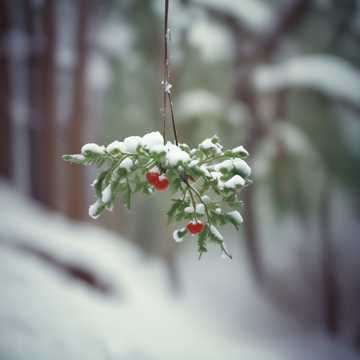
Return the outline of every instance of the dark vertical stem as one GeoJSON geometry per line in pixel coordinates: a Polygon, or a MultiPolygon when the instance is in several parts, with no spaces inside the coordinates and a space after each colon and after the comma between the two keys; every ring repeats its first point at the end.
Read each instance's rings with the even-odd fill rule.
{"type": "Polygon", "coordinates": [[[8,46],[3,45],[7,43],[10,27],[10,16],[6,1],[0,1],[0,43],[1,45],[0,60],[0,119],[0,175],[9,179],[12,177],[12,168],[13,158],[11,146],[12,132],[10,106],[10,94],[11,90],[10,81],[11,83],[10,74],[10,65],[8,51],[8,46]]]}
{"type": "Polygon", "coordinates": [[[172,97],[170,92],[167,92],[170,106],[171,118],[173,131],[175,140],[175,144],[178,145],[178,138],[176,129],[175,118],[173,106],[172,97]]]}
{"type": "Polygon", "coordinates": [[[331,227],[331,186],[328,182],[324,187],[321,204],[320,215],[320,232],[322,248],[322,265],[324,308],[325,325],[328,331],[334,336],[339,331],[339,306],[340,300],[339,287],[336,275],[337,271],[331,227]]]}
{"type": "Polygon", "coordinates": [[[165,90],[166,84],[168,83],[169,73],[168,47],[168,19],[169,5],[169,1],[165,0],[165,9],[164,32],[164,55],[163,72],[164,70],[163,79],[163,127],[162,132],[164,140],[164,145],[166,142],[166,132],[167,98],[167,94],[165,90]]]}
{"type": "MultiPolygon", "coordinates": [[[[264,279],[264,271],[262,255],[260,247],[260,241],[256,222],[255,199],[255,184],[253,184],[244,190],[244,211],[245,219],[244,223],[245,245],[247,250],[250,267],[254,278],[258,284],[262,284],[264,279]]],[[[251,154],[256,150],[259,139],[261,135],[262,127],[257,109],[256,96],[252,90],[251,85],[244,85],[248,80],[244,79],[242,98],[247,104],[251,121],[246,143],[246,147],[251,154]]]]}
{"type": "Polygon", "coordinates": [[[178,138],[176,129],[175,118],[172,99],[171,94],[171,86],[169,82],[170,77],[169,60],[169,55],[168,46],[169,38],[170,34],[168,24],[169,4],[169,0],[165,0],[165,11],[164,34],[164,69],[163,92],[163,131],[164,143],[166,143],[166,119],[167,99],[169,102],[171,117],[172,127],[176,145],[178,145],[178,138]]]}
{"type": "MultiPolygon", "coordinates": [[[[86,36],[88,32],[88,26],[91,2],[84,0],[78,0],[77,5],[78,25],[76,41],[77,60],[74,68],[73,85],[73,96],[72,111],[67,130],[68,148],[67,153],[75,153],[79,151],[81,144],[85,119],[86,95],[85,77],[86,73],[87,41],[86,36]]],[[[67,213],[69,217],[78,220],[84,218],[85,212],[84,172],[82,167],[72,166],[69,170],[69,187],[67,207],[67,213]]]]}

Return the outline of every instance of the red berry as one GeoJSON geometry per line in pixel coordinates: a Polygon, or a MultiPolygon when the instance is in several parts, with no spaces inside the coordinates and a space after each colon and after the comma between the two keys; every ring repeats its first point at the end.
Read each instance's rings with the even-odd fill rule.
{"type": "Polygon", "coordinates": [[[166,176],[164,175],[160,175],[157,180],[153,183],[154,188],[158,191],[166,191],[168,189],[169,183],[169,182],[166,176]]]}
{"type": "Polygon", "coordinates": [[[147,173],[146,174],[146,178],[149,183],[153,185],[156,185],[154,184],[158,181],[160,174],[157,172],[151,171],[147,173]]]}
{"type": "Polygon", "coordinates": [[[188,231],[193,235],[198,234],[202,232],[204,228],[204,226],[201,221],[196,222],[195,221],[188,223],[186,227],[187,227],[188,231]]]}

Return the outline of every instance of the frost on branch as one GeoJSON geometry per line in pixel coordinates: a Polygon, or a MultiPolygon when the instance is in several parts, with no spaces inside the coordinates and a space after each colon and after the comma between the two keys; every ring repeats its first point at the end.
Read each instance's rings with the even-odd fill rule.
{"type": "Polygon", "coordinates": [[[75,164],[97,166],[100,170],[92,185],[95,190],[95,201],[89,208],[89,215],[95,219],[105,210],[112,210],[117,198],[121,199],[126,207],[130,209],[133,195],[139,192],[149,195],[156,191],[161,192],[170,190],[173,195],[172,204],[167,214],[170,221],[177,221],[183,224],[181,228],[174,231],[173,237],[176,242],[180,242],[190,235],[197,236],[198,251],[200,256],[207,251],[207,246],[210,241],[219,245],[223,254],[231,258],[225,246],[224,240],[219,228],[227,224],[232,224],[237,230],[243,219],[239,211],[242,205],[239,196],[239,192],[250,183],[251,169],[245,160],[249,155],[245,148],[241,146],[227,150],[221,145],[218,137],[214,136],[203,141],[195,148],[191,148],[186,144],[176,145],[170,142],[164,143],[162,135],[158,132],[152,132],[142,136],[130,136],[121,141],[114,141],[106,147],[95,144],[87,144],[82,147],[80,154],[64,155],[63,159],[75,164]]]}

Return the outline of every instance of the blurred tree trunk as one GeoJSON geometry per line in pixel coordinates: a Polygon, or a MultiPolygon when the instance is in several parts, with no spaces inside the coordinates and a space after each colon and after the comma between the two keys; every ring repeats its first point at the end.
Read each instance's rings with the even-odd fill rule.
{"type": "MultiPolygon", "coordinates": [[[[263,260],[256,221],[255,198],[255,184],[253,184],[244,190],[244,216],[246,220],[244,222],[245,246],[248,256],[249,264],[256,282],[260,284],[263,283],[264,277],[264,271],[263,260]]],[[[250,122],[245,145],[250,154],[253,154],[257,148],[258,144],[262,137],[264,130],[258,109],[257,102],[257,97],[252,87],[250,79],[248,75],[253,70],[253,63],[244,63],[241,65],[243,77],[235,85],[235,95],[238,102],[246,104],[249,111],[250,122]]]]}
{"type": "Polygon", "coordinates": [[[10,102],[10,72],[8,48],[9,48],[8,44],[10,25],[10,18],[9,9],[6,1],[0,1],[0,42],[1,46],[0,53],[0,115],[1,119],[0,124],[0,176],[10,179],[13,175],[12,165],[13,161],[12,149],[11,145],[12,143],[12,138],[11,115],[10,111],[11,107],[10,102]]]}
{"type": "Polygon", "coordinates": [[[33,198],[41,202],[43,198],[42,187],[46,178],[42,172],[43,150],[42,144],[41,127],[43,119],[41,109],[41,91],[39,79],[41,71],[41,37],[37,13],[35,11],[33,1],[29,0],[25,0],[25,4],[26,24],[25,24],[28,42],[28,56],[27,60],[28,74],[28,126],[30,149],[30,193],[33,198]]]}
{"type": "MultiPolygon", "coordinates": [[[[78,153],[83,140],[83,136],[86,112],[86,61],[88,49],[87,40],[90,13],[91,1],[81,0],[77,0],[77,19],[78,27],[76,35],[76,60],[73,77],[73,96],[72,111],[66,132],[67,144],[67,153],[78,153]]],[[[83,167],[75,166],[69,166],[69,176],[67,206],[66,212],[69,217],[78,220],[83,219],[85,215],[85,198],[84,183],[85,175],[83,167]]]]}
{"type": "Polygon", "coordinates": [[[324,187],[322,198],[320,213],[320,231],[322,250],[322,261],[323,291],[324,311],[325,325],[330,334],[334,335],[338,333],[339,327],[339,307],[340,301],[339,286],[336,274],[337,274],[337,268],[336,264],[334,246],[331,227],[332,220],[331,219],[331,210],[332,206],[331,201],[331,186],[328,182],[324,187]]]}
{"type": "MultiPolygon", "coordinates": [[[[285,34],[295,28],[302,20],[311,3],[311,0],[288,0],[279,10],[277,19],[274,23],[273,29],[268,33],[259,35],[253,32],[249,29],[236,17],[231,14],[213,8],[205,6],[209,14],[225,25],[228,29],[233,39],[235,52],[234,71],[234,96],[236,101],[246,105],[249,112],[249,127],[245,144],[250,153],[254,154],[262,137],[266,134],[267,130],[266,124],[258,109],[258,95],[253,87],[252,79],[254,70],[258,64],[266,62],[271,62],[277,52],[285,34]]],[[[265,273],[256,220],[255,205],[255,188],[254,184],[244,191],[245,204],[244,213],[246,221],[244,223],[245,245],[251,270],[257,283],[263,283],[265,273]]]]}
{"type": "Polygon", "coordinates": [[[55,19],[55,0],[45,0],[41,6],[35,7],[33,1],[25,0],[26,26],[29,42],[28,66],[29,122],[30,156],[30,187],[32,197],[51,209],[57,209],[56,198],[56,190],[55,186],[56,136],[55,120],[56,114],[55,73],[55,47],[56,37],[55,30],[56,26],[55,19]]]}
{"type": "Polygon", "coordinates": [[[55,80],[56,72],[55,61],[56,27],[55,4],[55,0],[46,0],[43,5],[42,26],[44,34],[43,39],[43,46],[41,82],[42,110],[42,128],[43,160],[42,167],[46,180],[42,182],[43,188],[43,203],[50,208],[57,209],[56,193],[56,160],[58,162],[56,148],[56,97],[55,80]]]}

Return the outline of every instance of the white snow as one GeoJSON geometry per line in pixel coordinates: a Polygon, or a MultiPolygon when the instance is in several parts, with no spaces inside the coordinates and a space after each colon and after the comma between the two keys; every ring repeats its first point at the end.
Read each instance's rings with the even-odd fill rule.
{"type": "Polygon", "coordinates": [[[216,171],[224,170],[228,171],[232,171],[234,168],[246,177],[249,177],[251,174],[251,169],[249,165],[243,160],[238,158],[233,158],[235,159],[228,159],[216,164],[213,165],[212,164],[210,168],[215,170],[216,171]]]}
{"type": "Polygon", "coordinates": [[[221,252],[221,258],[225,260],[231,261],[232,259],[228,256],[229,252],[225,243],[224,241],[222,245],[223,247],[223,248],[221,252]]]}
{"type": "Polygon", "coordinates": [[[177,146],[169,142],[166,145],[167,152],[166,157],[167,163],[171,166],[176,166],[182,163],[186,163],[190,161],[190,157],[188,153],[182,150],[177,146]]]}
{"type": "Polygon", "coordinates": [[[211,200],[209,196],[205,195],[201,197],[202,201],[206,204],[208,204],[211,200]]]}
{"type": "Polygon", "coordinates": [[[85,160],[85,156],[81,154],[75,154],[71,155],[72,159],[79,161],[81,161],[85,160]]]}
{"type": "Polygon", "coordinates": [[[213,8],[222,12],[225,12],[233,16],[237,17],[240,22],[251,30],[257,32],[261,32],[266,31],[270,29],[274,23],[273,11],[271,7],[267,1],[257,0],[224,0],[220,1],[216,0],[196,0],[197,3],[212,7],[213,8]]]}
{"type": "Polygon", "coordinates": [[[194,208],[193,206],[189,206],[184,209],[184,212],[187,213],[191,213],[191,214],[195,212],[200,215],[206,214],[205,213],[205,208],[204,204],[200,203],[198,204],[196,204],[196,209],[194,212],[194,208]]]}
{"type": "Polygon", "coordinates": [[[221,170],[225,170],[230,171],[234,168],[233,163],[231,159],[228,159],[221,162],[211,166],[211,168],[212,168],[217,171],[221,170]]]}
{"type": "Polygon", "coordinates": [[[187,91],[180,95],[177,101],[177,107],[176,107],[179,120],[190,120],[196,118],[215,117],[220,115],[222,108],[222,104],[219,98],[215,95],[211,93],[207,90],[201,89],[195,89],[187,91]]]}
{"type": "Polygon", "coordinates": [[[120,21],[116,17],[106,20],[102,26],[99,31],[95,32],[95,37],[96,45],[100,48],[102,52],[109,56],[118,58],[122,58],[129,55],[132,50],[135,36],[133,29],[124,21],[120,21]]]}
{"type": "Polygon", "coordinates": [[[105,205],[106,204],[110,202],[112,198],[112,193],[111,186],[109,183],[109,185],[105,187],[105,188],[102,192],[102,201],[105,205]]]}
{"type": "Polygon", "coordinates": [[[244,156],[249,156],[249,155],[248,151],[243,147],[245,146],[240,146],[236,147],[231,150],[234,155],[239,154],[244,154],[244,156]]]}
{"type": "Polygon", "coordinates": [[[231,217],[237,224],[239,224],[243,223],[243,218],[241,214],[236,210],[229,212],[226,214],[231,217]]]}
{"type": "Polygon", "coordinates": [[[160,170],[158,166],[156,166],[152,167],[149,171],[149,172],[153,172],[158,173],[160,174],[160,170]]]}
{"type": "Polygon", "coordinates": [[[211,138],[207,138],[209,139],[206,139],[199,144],[199,148],[205,150],[212,150],[217,154],[222,154],[222,151],[223,147],[218,143],[213,143],[211,138]]]}
{"type": "Polygon", "coordinates": [[[246,177],[250,177],[251,173],[251,169],[249,165],[244,160],[240,159],[236,158],[238,159],[232,159],[233,167],[246,177]]]}
{"type": "Polygon", "coordinates": [[[322,92],[332,97],[344,99],[358,104],[360,101],[360,71],[355,68],[344,60],[334,56],[326,55],[311,55],[307,56],[299,56],[275,65],[266,65],[260,66],[256,69],[254,77],[254,83],[257,89],[261,91],[269,91],[287,87],[300,87],[311,88],[322,92]]]}
{"type": "Polygon", "coordinates": [[[223,241],[223,237],[221,233],[219,231],[214,225],[210,225],[210,231],[215,238],[221,241],[223,241]]]}
{"type": "Polygon", "coordinates": [[[200,165],[199,169],[202,173],[205,176],[209,178],[213,177],[212,176],[212,175],[209,171],[206,165],[200,165]]]}
{"type": "Polygon", "coordinates": [[[124,170],[130,171],[131,171],[131,170],[134,165],[134,163],[132,159],[130,158],[125,158],[124,161],[123,159],[119,165],[119,168],[126,169],[124,170]]]}
{"type": "Polygon", "coordinates": [[[199,164],[199,160],[195,159],[197,160],[191,160],[188,165],[190,166],[188,167],[194,167],[198,165],[199,164]]]}
{"type": "Polygon", "coordinates": [[[181,233],[185,231],[185,228],[180,228],[182,229],[178,229],[173,232],[173,238],[175,241],[176,242],[182,242],[184,240],[185,236],[179,236],[180,231],[181,233]]]}
{"type": "Polygon", "coordinates": [[[171,93],[172,84],[167,81],[166,80],[165,84],[163,80],[161,83],[164,87],[164,92],[168,94],[172,94],[171,93]]]}
{"type": "Polygon", "coordinates": [[[194,213],[194,207],[193,206],[189,206],[185,208],[184,211],[186,213],[194,213]]]}
{"type": "Polygon", "coordinates": [[[110,65],[103,55],[95,53],[90,55],[89,64],[87,68],[87,80],[90,87],[96,90],[102,91],[106,90],[111,82],[112,78],[112,71],[110,65]]]}
{"type": "Polygon", "coordinates": [[[228,180],[224,182],[224,187],[229,189],[233,189],[238,187],[243,186],[245,185],[245,181],[241,176],[237,175],[234,176],[228,180]]]}
{"type": "Polygon", "coordinates": [[[201,204],[196,204],[196,213],[201,215],[204,214],[205,214],[205,208],[204,204],[200,203],[201,204]]]}
{"type": "Polygon", "coordinates": [[[99,198],[96,202],[89,206],[89,208],[88,213],[91,218],[96,219],[100,216],[96,214],[100,206],[104,204],[102,202],[99,198]]]}
{"type": "Polygon", "coordinates": [[[94,143],[90,143],[83,145],[81,149],[81,153],[84,154],[87,152],[98,154],[105,154],[105,148],[104,146],[100,146],[94,143]]]}
{"type": "Polygon", "coordinates": [[[123,153],[127,151],[127,150],[126,146],[124,142],[115,140],[115,141],[112,142],[106,147],[106,151],[110,153],[116,150],[121,152],[123,153]]]}
{"type": "Polygon", "coordinates": [[[166,153],[166,147],[162,144],[159,144],[151,146],[150,151],[150,153],[160,154],[162,153],[166,153]]]}
{"type": "Polygon", "coordinates": [[[153,132],[151,132],[144,135],[141,140],[141,145],[145,148],[152,150],[152,149],[154,146],[163,145],[164,140],[162,135],[157,131],[153,132]]]}
{"type": "Polygon", "coordinates": [[[217,181],[221,182],[221,179],[223,175],[221,172],[217,171],[211,171],[211,173],[210,174],[212,179],[217,181]]]}
{"type": "Polygon", "coordinates": [[[200,53],[207,62],[227,61],[233,56],[233,46],[231,37],[224,27],[205,16],[197,16],[189,28],[189,33],[188,38],[189,44],[199,51],[200,53]]]}
{"type": "MultiPolygon", "coordinates": [[[[81,224],[66,220],[59,215],[50,214],[22,197],[13,190],[0,184],[0,197],[6,211],[2,212],[0,224],[0,280],[1,286],[0,309],[0,358],[5,360],[80,360],[203,360],[238,359],[261,360],[357,360],[359,356],[345,340],[324,335],[321,324],[317,330],[313,323],[302,325],[271,304],[268,298],[254,287],[246,265],[246,258],[238,246],[233,246],[233,265],[219,261],[218,252],[212,249],[198,262],[193,243],[184,244],[178,258],[183,288],[179,297],[170,294],[164,280],[161,263],[150,260],[144,261],[141,253],[116,234],[87,223],[81,224]],[[23,245],[53,257],[57,261],[89,270],[99,279],[109,285],[112,291],[106,295],[97,292],[85,284],[66,275],[49,263],[21,249],[23,245]]],[[[282,244],[276,246],[276,264],[284,257],[282,244]]],[[[358,257],[355,253],[354,264],[358,257]]]]}
{"type": "Polygon", "coordinates": [[[140,147],[142,139],[140,136],[130,136],[124,139],[124,143],[126,147],[127,152],[131,153],[135,153],[139,145],[140,147]]]}

